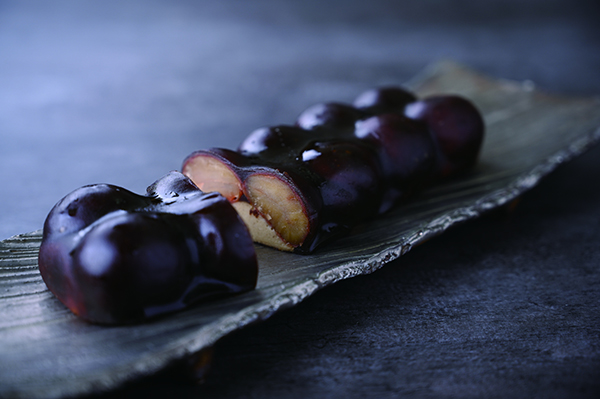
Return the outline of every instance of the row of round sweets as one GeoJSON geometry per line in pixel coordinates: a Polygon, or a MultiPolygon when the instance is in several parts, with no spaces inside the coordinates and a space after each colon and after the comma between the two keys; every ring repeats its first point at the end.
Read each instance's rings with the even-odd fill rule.
{"type": "Polygon", "coordinates": [[[150,186],[145,196],[111,185],[90,185],[76,190],[57,203],[46,219],[39,257],[40,272],[47,286],[71,311],[88,321],[103,324],[131,323],[182,309],[203,300],[244,292],[255,288],[258,276],[258,266],[253,240],[279,249],[304,253],[311,252],[324,241],[348,231],[371,216],[381,213],[430,184],[465,171],[475,164],[483,140],[484,126],[479,112],[468,100],[455,96],[439,96],[420,99],[400,88],[384,88],[367,92],[357,98],[353,105],[334,103],[316,105],[302,113],[294,126],[282,126],[260,129],[250,134],[236,150],[212,149],[194,152],[183,162],[182,173],[172,172],[150,186]]]}

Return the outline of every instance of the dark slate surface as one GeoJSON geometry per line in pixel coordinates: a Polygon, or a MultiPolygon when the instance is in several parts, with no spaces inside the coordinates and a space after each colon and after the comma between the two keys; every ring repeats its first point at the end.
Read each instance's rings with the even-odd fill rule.
{"type": "MultiPolygon", "coordinates": [[[[182,159],[194,149],[211,146],[234,147],[244,135],[258,126],[291,122],[300,111],[319,100],[349,101],[366,87],[406,81],[429,63],[447,57],[494,76],[533,81],[542,89],[570,95],[600,95],[600,5],[595,1],[400,1],[208,2],[189,1],[23,2],[1,0],[0,5],[0,185],[1,189],[0,238],[40,228],[52,204],[80,185],[99,182],[115,183],[139,192],[167,171],[179,168],[182,159]]],[[[214,397],[570,397],[600,397],[600,245],[600,152],[598,148],[558,170],[525,197],[511,213],[498,212],[449,231],[374,274],[333,285],[296,307],[223,340],[215,350],[215,360],[204,384],[193,387],[170,374],[153,377],[107,397],[145,396],[214,397]]]]}

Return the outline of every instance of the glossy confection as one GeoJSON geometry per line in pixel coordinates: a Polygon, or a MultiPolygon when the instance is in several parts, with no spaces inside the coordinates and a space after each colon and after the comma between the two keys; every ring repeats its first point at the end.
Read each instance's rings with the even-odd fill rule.
{"type": "Polygon", "coordinates": [[[201,300],[251,290],[256,286],[258,270],[253,243],[246,227],[228,201],[217,193],[203,193],[185,176],[177,172],[172,172],[149,187],[145,197],[118,187],[104,184],[86,186],[76,190],[57,203],[46,219],[39,256],[39,269],[46,285],[72,312],[89,321],[104,324],[136,322],[147,318],[182,309],[201,300]]]}
{"type": "Polygon", "coordinates": [[[396,86],[365,91],[352,104],[326,103],[310,107],[299,116],[295,124],[261,128],[251,133],[235,151],[217,148],[196,151],[185,159],[181,170],[203,190],[220,192],[233,204],[249,227],[255,241],[283,250],[310,253],[324,241],[347,232],[357,224],[373,216],[387,211],[394,205],[436,181],[464,172],[475,164],[483,141],[484,125],[481,115],[472,103],[461,97],[449,95],[417,99],[414,94],[396,86]]]}

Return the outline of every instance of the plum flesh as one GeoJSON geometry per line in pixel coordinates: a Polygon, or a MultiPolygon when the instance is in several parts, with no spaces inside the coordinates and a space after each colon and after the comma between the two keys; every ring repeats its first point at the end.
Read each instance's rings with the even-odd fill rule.
{"type": "Polygon", "coordinates": [[[229,202],[220,193],[203,193],[185,176],[177,172],[172,172],[150,186],[146,195],[142,196],[112,185],[90,185],[76,190],[57,203],[46,219],[39,257],[39,269],[48,288],[74,313],[91,322],[102,324],[131,323],[182,309],[209,298],[239,293],[253,289],[257,282],[258,268],[254,246],[247,228],[229,202]]]}

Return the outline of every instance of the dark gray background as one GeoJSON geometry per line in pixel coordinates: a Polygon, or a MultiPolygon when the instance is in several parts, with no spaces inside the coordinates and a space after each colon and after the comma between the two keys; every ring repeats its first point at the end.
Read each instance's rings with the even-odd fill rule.
{"type": "MultiPolygon", "coordinates": [[[[185,1],[21,2],[0,0],[0,239],[41,228],[44,218],[56,201],[80,185],[103,182],[117,184],[138,192],[168,171],[179,168],[184,157],[195,149],[213,146],[235,147],[246,134],[260,126],[292,122],[304,108],[321,101],[350,101],[363,90],[377,85],[405,82],[433,61],[451,58],[495,77],[532,81],[541,89],[567,95],[600,95],[600,4],[594,0],[384,1],[185,1]]],[[[321,292],[299,306],[227,338],[217,345],[214,364],[203,385],[191,386],[169,374],[151,378],[109,396],[188,397],[536,397],[600,397],[600,187],[600,148],[596,149],[560,169],[527,194],[513,213],[498,212],[454,229],[420,247],[375,274],[340,283],[321,292]]]]}

